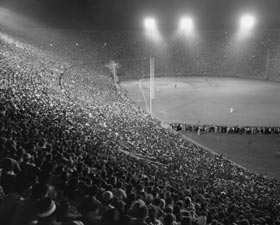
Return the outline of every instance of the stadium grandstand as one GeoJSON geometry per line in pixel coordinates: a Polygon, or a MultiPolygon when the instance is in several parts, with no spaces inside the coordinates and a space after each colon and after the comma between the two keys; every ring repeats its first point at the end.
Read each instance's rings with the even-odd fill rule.
{"type": "MultiPolygon", "coordinates": [[[[157,9],[170,18],[171,11],[175,14],[185,1],[174,1],[171,7],[167,1],[145,1],[141,4],[107,0],[101,1],[37,1],[33,0],[19,1],[13,0],[0,2],[0,202],[0,225],[280,225],[280,177],[267,176],[250,170],[184,136],[180,132],[164,127],[159,119],[133,102],[119,83],[124,81],[148,78],[154,72],[155,77],[231,77],[278,83],[280,79],[280,30],[272,24],[255,29],[259,21],[250,15],[242,18],[237,30],[226,22],[222,24],[217,14],[230,17],[231,13],[219,12],[220,8],[228,9],[224,1],[214,0],[209,13],[197,20],[187,17],[181,20],[179,28],[169,21],[167,29],[162,29],[158,20],[151,17],[143,22],[145,15],[137,23],[132,15],[140,8],[157,9]],[[208,27],[199,26],[197,21],[208,23],[207,19],[212,14],[216,25],[208,27]],[[128,18],[117,19],[125,12],[128,18]],[[142,26],[131,28],[131,22],[142,26]],[[155,58],[154,70],[150,58],[155,58]]],[[[270,4],[264,4],[259,1],[249,1],[267,15],[271,9],[277,18],[277,3],[269,0],[270,4]]],[[[230,1],[230,6],[242,7],[242,1],[230,1]]],[[[203,9],[203,1],[199,1],[198,8],[203,9]]],[[[193,7],[195,1],[187,1],[193,7]]],[[[279,135],[280,131],[275,129],[275,135],[279,135]]],[[[279,151],[274,157],[280,157],[279,151]]]]}

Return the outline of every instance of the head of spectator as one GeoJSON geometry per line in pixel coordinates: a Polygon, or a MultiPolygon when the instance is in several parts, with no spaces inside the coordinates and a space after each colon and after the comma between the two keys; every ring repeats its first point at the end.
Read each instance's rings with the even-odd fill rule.
{"type": "Polygon", "coordinates": [[[188,196],[187,198],[186,196],[184,203],[185,203],[185,207],[188,208],[193,208],[193,206],[191,198],[188,196]]]}
{"type": "Polygon", "coordinates": [[[110,191],[105,191],[102,195],[103,204],[106,206],[112,205],[111,204],[113,201],[113,197],[114,197],[112,192],[110,191]]]}
{"type": "Polygon", "coordinates": [[[155,207],[151,205],[150,207],[149,205],[148,211],[149,213],[148,214],[149,216],[147,220],[152,224],[157,224],[159,223],[156,216],[156,211],[155,207]]]}
{"type": "Polygon", "coordinates": [[[141,223],[145,221],[148,215],[148,209],[146,205],[141,205],[136,211],[135,213],[135,217],[137,222],[141,223]]]}
{"type": "Polygon", "coordinates": [[[153,205],[157,207],[161,207],[160,206],[161,203],[160,198],[157,197],[153,199],[153,205]]]}
{"type": "Polygon", "coordinates": [[[176,222],[176,218],[174,214],[166,214],[164,218],[164,225],[176,225],[177,223],[176,222]]]}
{"type": "Polygon", "coordinates": [[[77,220],[74,220],[70,221],[64,222],[60,225],[86,225],[81,221],[77,220]]]}
{"type": "Polygon", "coordinates": [[[2,168],[3,172],[13,172],[14,170],[14,164],[12,160],[13,159],[8,158],[4,158],[1,163],[2,164],[2,168]]]}
{"type": "Polygon", "coordinates": [[[165,205],[165,200],[164,199],[160,199],[160,208],[163,209],[164,209],[166,204],[165,205]]]}
{"type": "Polygon", "coordinates": [[[37,205],[37,212],[36,214],[38,218],[38,223],[45,224],[51,224],[56,220],[56,216],[57,210],[58,210],[57,205],[51,198],[47,197],[38,200],[37,205]]]}
{"type": "Polygon", "coordinates": [[[97,217],[99,208],[99,205],[96,199],[90,196],[86,196],[84,197],[83,197],[79,204],[78,203],[77,209],[80,214],[81,212],[81,215],[88,215],[92,216],[97,217]]]}
{"type": "Polygon", "coordinates": [[[32,159],[32,155],[29,153],[24,153],[23,156],[23,162],[26,163],[30,163],[32,159]]]}

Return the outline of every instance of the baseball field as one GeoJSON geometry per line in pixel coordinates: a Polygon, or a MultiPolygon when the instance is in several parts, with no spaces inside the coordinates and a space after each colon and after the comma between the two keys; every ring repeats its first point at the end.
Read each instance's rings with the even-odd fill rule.
{"type": "MultiPolygon", "coordinates": [[[[280,126],[280,83],[246,79],[219,77],[161,77],[155,79],[155,97],[152,101],[152,114],[160,120],[166,123],[178,122],[190,124],[219,125],[264,126],[280,126]]],[[[207,133],[199,136],[196,133],[186,132],[184,134],[195,141],[245,167],[250,170],[280,179],[280,134],[276,135],[244,135],[207,133]]],[[[149,79],[138,80],[122,82],[120,85],[126,92],[128,97],[140,107],[147,111],[150,111],[150,84],[149,79]]]]}

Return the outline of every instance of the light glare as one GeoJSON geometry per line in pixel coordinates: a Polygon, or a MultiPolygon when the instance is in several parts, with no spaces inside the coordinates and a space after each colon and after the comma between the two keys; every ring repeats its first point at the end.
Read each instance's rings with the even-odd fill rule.
{"type": "Polygon", "coordinates": [[[179,29],[185,31],[189,31],[193,30],[193,20],[190,18],[183,18],[180,20],[179,29]]]}
{"type": "Polygon", "coordinates": [[[156,21],[154,18],[149,17],[144,20],[145,34],[147,38],[156,42],[160,42],[161,40],[161,35],[158,29],[156,21]]]}
{"type": "Polygon", "coordinates": [[[255,20],[254,16],[250,15],[245,15],[241,17],[240,22],[240,28],[243,30],[248,30],[253,28],[255,24],[255,20]]]}
{"type": "Polygon", "coordinates": [[[155,19],[151,18],[146,18],[144,22],[145,28],[149,30],[152,30],[156,28],[156,24],[155,19]]]}

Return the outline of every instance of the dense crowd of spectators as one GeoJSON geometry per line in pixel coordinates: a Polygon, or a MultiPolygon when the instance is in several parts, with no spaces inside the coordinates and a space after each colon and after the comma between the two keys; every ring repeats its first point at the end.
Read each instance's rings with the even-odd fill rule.
{"type": "Polygon", "coordinates": [[[279,44],[280,35],[278,30],[259,31],[243,38],[237,38],[235,32],[221,30],[200,31],[194,39],[188,40],[178,37],[172,39],[164,38],[162,42],[155,43],[147,38],[141,31],[92,31],[70,30],[46,29],[27,30],[24,36],[27,41],[31,44],[59,55],[65,58],[70,59],[76,63],[85,62],[94,64],[95,71],[99,73],[104,73],[104,67],[99,67],[113,60],[120,66],[118,73],[120,80],[132,78],[141,78],[142,76],[149,75],[149,57],[155,57],[155,74],[167,76],[174,75],[182,75],[225,76],[246,78],[263,80],[280,81],[279,44]]]}
{"type": "MultiPolygon", "coordinates": [[[[0,192],[0,224],[11,225],[25,225],[31,224],[46,225],[57,224],[112,225],[116,224],[125,225],[168,225],[205,224],[246,225],[280,224],[280,189],[279,180],[250,172],[219,156],[214,155],[200,147],[161,127],[156,120],[132,104],[114,84],[110,75],[94,70],[94,64],[76,64],[52,53],[10,38],[0,40],[0,74],[1,78],[0,95],[0,157],[1,161],[0,192]]],[[[67,49],[71,55],[72,45],[67,49]]]]}
{"type": "Polygon", "coordinates": [[[173,123],[169,125],[175,130],[178,131],[196,132],[197,133],[198,131],[202,133],[212,133],[210,132],[218,133],[239,134],[280,134],[280,127],[275,127],[269,126],[271,127],[259,126],[231,126],[211,125],[191,124],[173,123]]]}

